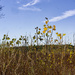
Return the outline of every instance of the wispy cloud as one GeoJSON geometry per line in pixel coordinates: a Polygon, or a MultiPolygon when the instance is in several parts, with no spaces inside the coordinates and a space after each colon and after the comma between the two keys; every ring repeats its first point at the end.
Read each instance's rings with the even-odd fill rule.
{"type": "Polygon", "coordinates": [[[31,8],[25,7],[26,8],[22,7],[17,8],[21,10],[26,10],[37,11],[41,11],[41,9],[33,7],[32,8],[30,7],[31,8]]]}
{"type": "Polygon", "coordinates": [[[53,18],[48,21],[50,22],[54,22],[67,18],[75,15],[75,9],[73,10],[65,11],[61,16],[53,17],[53,18]]]}
{"type": "Polygon", "coordinates": [[[39,0],[32,0],[32,1],[24,5],[23,5],[17,9],[23,10],[27,10],[36,11],[41,11],[41,9],[35,7],[31,7],[34,5],[38,3],[39,2],[41,1],[39,0]]]}
{"type": "Polygon", "coordinates": [[[34,5],[40,1],[38,0],[32,0],[32,1],[22,6],[25,7],[34,5]]]}

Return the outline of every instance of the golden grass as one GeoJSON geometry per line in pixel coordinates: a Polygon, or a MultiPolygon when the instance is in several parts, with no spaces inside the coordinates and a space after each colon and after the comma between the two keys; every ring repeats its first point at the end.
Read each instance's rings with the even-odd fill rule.
{"type": "Polygon", "coordinates": [[[37,51],[36,48],[31,48],[35,50],[32,50],[26,51],[26,49],[22,47],[21,48],[17,47],[19,48],[10,48],[0,49],[0,75],[74,75],[75,73],[75,53],[71,50],[68,49],[68,50],[65,49],[64,51],[64,48],[60,48],[62,49],[60,50],[57,49],[59,48],[51,49],[51,51],[45,49],[45,45],[40,51],[39,47],[37,51]]]}
{"type": "Polygon", "coordinates": [[[41,29],[37,27],[35,28],[36,30],[36,36],[35,34],[33,38],[34,42],[38,45],[33,47],[32,41],[32,37],[31,40],[31,46],[26,47],[28,44],[28,37],[24,36],[21,36],[17,42],[15,38],[12,39],[12,41],[7,41],[10,39],[7,34],[6,36],[4,33],[3,39],[2,39],[5,43],[1,45],[0,52],[0,75],[75,75],[75,51],[73,47],[74,46],[68,45],[62,45],[63,41],[63,36],[67,35],[66,34],[62,34],[57,32],[56,34],[58,38],[59,39],[55,39],[55,44],[57,41],[59,45],[51,45],[51,43],[53,40],[52,36],[53,32],[54,31],[56,30],[56,26],[55,25],[51,26],[47,25],[49,21],[48,22],[48,18],[45,19],[47,19],[46,24],[43,29],[44,29],[43,33],[40,32],[41,29]],[[46,40],[48,41],[46,41],[44,46],[39,46],[38,39],[40,39],[40,41],[44,40],[45,42],[44,37],[46,40]],[[25,43],[25,47],[19,47],[19,46],[20,45],[23,40],[25,43]],[[14,47],[12,46],[16,43],[18,45],[18,47],[14,47]],[[42,34],[43,36],[43,37],[41,36],[42,34]],[[36,37],[37,35],[37,39],[36,37]],[[10,47],[11,46],[13,47],[10,47]]]}

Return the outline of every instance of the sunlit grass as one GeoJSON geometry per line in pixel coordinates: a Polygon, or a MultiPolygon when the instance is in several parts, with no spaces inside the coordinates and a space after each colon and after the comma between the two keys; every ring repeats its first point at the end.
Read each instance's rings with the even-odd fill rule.
{"type": "Polygon", "coordinates": [[[54,42],[52,36],[53,35],[53,31],[57,30],[55,25],[51,26],[51,25],[49,26],[48,22],[49,22],[47,18],[46,24],[42,25],[44,26],[44,29],[41,33],[41,28],[36,27],[36,29],[35,27],[36,32],[31,41],[32,44],[32,40],[34,44],[28,45],[28,37],[26,36],[19,36],[21,37],[17,40],[18,39],[14,38],[11,40],[9,39],[11,38],[7,36],[9,35],[4,34],[3,39],[1,39],[5,42],[1,45],[0,52],[0,75],[74,75],[75,73],[75,53],[74,48],[71,44],[71,42],[69,45],[65,44],[66,45],[61,44],[63,43],[63,36],[67,35],[64,32],[63,34],[56,32],[56,34],[58,38],[59,39],[54,39],[54,42]],[[39,45],[39,42],[44,42],[44,45],[39,45]],[[55,44],[57,42],[58,44],[57,45],[51,44],[52,40],[55,44]],[[25,45],[24,46],[20,46],[19,45],[23,43],[23,41],[25,45]],[[18,46],[18,47],[15,46],[16,43],[18,46]],[[34,45],[35,44],[37,45],[34,45]]]}

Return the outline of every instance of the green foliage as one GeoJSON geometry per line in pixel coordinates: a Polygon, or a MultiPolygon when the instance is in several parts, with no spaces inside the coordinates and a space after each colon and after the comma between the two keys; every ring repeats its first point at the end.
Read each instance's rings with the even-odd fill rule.
{"type": "Polygon", "coordinates": [[[18,40],[17,40],[16,44],[18,44],[18,45],[22,43],[18,40]]]}
{"type": "MultiPolygon", "coordinates": [[[[56,26],[54,25],[52,26],[48,24],[49,21],[47,17],[44,25],[43,24],[44,28],[42,29],[44,29],[41,33],[41,28],[37,27],[35,28],[36,32],[34,36],[33,35],[33,40],[31,37],[32,41],[31,39],[32,43],[33,44],[34,44],[38,46],[39,44],[50,45],[52,42],[57,43],[55,42],[61,43],[57,41],[60,41],[57,39],[54,40],[54,42],[52,38],[53,32],[54,31],[56,30],[56,26]]],[[[14,37],[11,41],[10,39],[11,38],[7,35],[9,34],[4,34],[3,37],[3,39],[1,40],[5,41],[5,44],[9,45],[13,45],[11,46],[15,45],[15,42],[19,47],[20,43],[21,45],[25,43],[25,46],[28,46],[29,42],[28,41],[28,36],[23,36],[21,35],[18,40],[15,38],[14,37]],[[10,41],[8,41],[9,39],[10,41]]],[[[56,33],[59,38],[61,39],[64,37],[61,37],[67,35],[65,34],[61,35],[61,34],[56,33]]]]}
{"type": "Polygon", "coordinates": [[[13,38],[12,41],[15,42],[16,40],[16,38],[13,38]]]}
{"type": "Polygon", "coordinates": [[[35,39],[35,36],[32,38],[35,39]]]}

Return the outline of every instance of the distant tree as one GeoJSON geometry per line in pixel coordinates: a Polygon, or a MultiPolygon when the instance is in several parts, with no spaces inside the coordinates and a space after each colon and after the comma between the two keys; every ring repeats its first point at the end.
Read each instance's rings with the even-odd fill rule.
{"type": "MultiPolygon", "coordinates": [[[[2,4],[1,6],[0,4],[0,18],[1,18],[5,15],[2,13],[1,12],[3,8],[2,4]]],[[[0,1],[1,1],[2,0],[0,0],[0,1]]]]}

